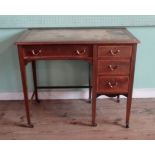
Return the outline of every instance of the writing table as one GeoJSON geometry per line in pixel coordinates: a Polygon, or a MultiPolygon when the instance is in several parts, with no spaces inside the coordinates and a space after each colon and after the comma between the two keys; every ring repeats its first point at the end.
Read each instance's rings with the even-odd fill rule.
{"type": "MultiPolygon", "coordinates": [[[[89,86],[84,87],[89,89],[89,99],[92,105],[92,126],[96,126],[96,100],[98,96],[102,95],[106,95],[112,97],[116,96],[123,95],[127,97],[126,115],[126,127],[129,128],[129,121],[131,106],[135,64],[137,43],[139,42],[127,29],[123,28],[113,28],[115,29],[107,28],[102,29],[82,28],[77,28],[75,29],[34,29],[26,30],[21,36],[16,43],[18,48],[18,52],[23,90],[25,107],[27,119],[27,127],[33,127],[33,124],[31,123],[29,102],[28,95],[27,81],[26,74],[26,66],[28,63],[32,63],[32,67],[34,87],[34,91],[33,96],[35,96],[36,101],[39,102],[38,95],[38,89],[47,88],[53,88],[55,87],[41,86],[37,86],[36,61],[39,60],[83,60],[88,62],[92,67],[92,75],[91,81],[89,78],[89,86]]],[[[84,88],[81,86],[73,86],[73,88],[84,88]]]]}

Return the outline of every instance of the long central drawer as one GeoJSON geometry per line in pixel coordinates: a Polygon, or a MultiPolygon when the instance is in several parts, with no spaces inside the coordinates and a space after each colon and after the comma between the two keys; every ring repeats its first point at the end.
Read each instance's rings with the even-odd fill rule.
{"type": "Polygon", "coordinates": [[[56,57],[63,58],[63,57],[67,59],[68,58],[91,58],[92,56],[92,46],[88,45],[60,45],[62,46],[56,45],[40,45],[34,46],[36,45],[32,45],[30,46],[24,46],[24,58],[35,58],[54,57],[52,58],[56,57]]]}

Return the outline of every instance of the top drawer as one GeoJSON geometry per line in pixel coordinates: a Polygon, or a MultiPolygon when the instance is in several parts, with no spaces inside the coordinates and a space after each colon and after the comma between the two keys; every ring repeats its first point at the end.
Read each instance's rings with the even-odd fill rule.
{"type": "Polygon", "coordinates": [[[88,45],[36,45],[38,46],[33,45],[29,45],[27,46],[23,46],[24,48],[24,58],[32,59],[39,58],[47,58],[45,57],[52,58],[57,58],[57,57],[61,58],[65,57],[66,59],[69,58],[76,58],[74,59],[83,58],[91,58],[92,56],[92,47],[88,45]]]}
{"type": "Polygon", "coordinates": [[[102,58],[100,59],[104,58],[102,59],[107,58],[114,58],[112,57],[117,58],[130,58],[132,53],[132,46],[128,46],[122,45],[118,46],[120,45],[115,45],[117,46],[113,45],[109,46],[105,45],[106,46],[98,46],[98,57],[99,59],[102,58]]]}

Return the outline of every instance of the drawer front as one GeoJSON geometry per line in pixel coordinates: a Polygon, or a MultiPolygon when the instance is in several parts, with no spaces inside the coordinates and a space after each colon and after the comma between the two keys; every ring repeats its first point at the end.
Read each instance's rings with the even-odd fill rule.
{"type": "Polygon", "coordinates": [[[98,74],[109,75],[129,75],[130,65],[130,60],[98,60],[98,74]]]}
{"type": "Polygon", "coordinates": [[[127,93],[128,91],[128,77],[126,76],[117,76],[113,77],[107,76],[100,76],[98,77],[97,86],[97,92],[108,93],[113,93],[111,94],[118,93],[127,93]]]}
{"type": "Polygon", "coordinates": [[[92,57],[92,47],[88,45],[48,45],[40,46],[42,45],[39,45],[35,46],[25,46],[24,49],[24,54],[25,58],[29,58],[48,57],[66,57],[64,58],[70,57],[75,58],[85,58],[92,57]]]}
{"type": "Polygon", "coordinates": [[[126,58],[130,58],[132,53],[132,46],[122,46],[124,45],[118,46],[113,45],[111,46],[99,46],[98,49],[98,58],[103,58],[103,59],[108,57],[109,58],[118,58],[122,57],[126,58]]]}

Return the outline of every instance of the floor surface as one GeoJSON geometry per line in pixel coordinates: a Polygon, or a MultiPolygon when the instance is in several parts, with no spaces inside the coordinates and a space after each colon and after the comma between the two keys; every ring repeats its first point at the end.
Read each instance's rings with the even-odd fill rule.
{"type": "Polygon", "coordinates": [[[131,116],[130,123],[130,128],[127,129],[124,127],[125,123],[125,117],[126,99],[121,99],[121,103],[116,103],[114,99],[97,99],[97,122],[98,126],[94,127],[90,126],[91,122],[91,105],[84,100],[60,100],[42,101],[38,104],[33,103],[31,106],[32,112],[32,121],[34,125],[34,128],[27,128],[22,125],[26,123],[26,120],[23,102],[21,101],[0,101],[0,139],[34,139],[32,140],[43,139],[69,139],[67,140],[74,139],[82,140],[91,139],[93,140],[98,139],[105,140],[114,139],[155,139],[155,99],[135,99],[133,100],[131,116]]]}

